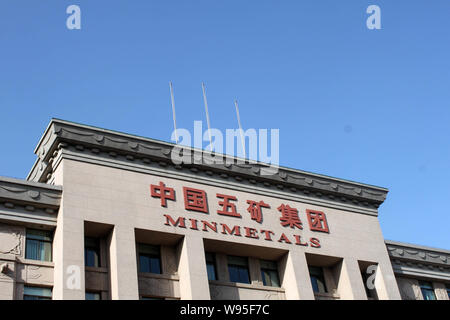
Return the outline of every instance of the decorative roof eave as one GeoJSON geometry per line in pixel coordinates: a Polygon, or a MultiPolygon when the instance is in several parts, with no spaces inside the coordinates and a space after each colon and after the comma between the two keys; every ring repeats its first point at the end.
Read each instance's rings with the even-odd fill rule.
{"type": "Polygon", "coordinates": [[[433,248],[406,243],[391,241],[386,240],[385,243],[391,260],[396,261],[410,261],[411,263],[427,265],[438,265],[446,267],[450,267],[450,252],[449,250],[433,248]]]}
{"type": "MultiPolygon", "coordinates": [[[[154,162],[180,169],[171,160],[171,151],[175,144],[79,124],[56,119],[52,119],[35,151],[38,159],[26,179],[41,182],[47,182],[52,172],[51,164],[59,149],[69,147],[74,147],[82,153],[86,149],[94,153],[105,153],[112,157],[122,156],[131,161],[140,161],[144,164],[154,162]]],[[[181,166],[188,168],[192,171],[201,170],[208,174],[215,173],[220,177],[225,178],[232,176],[238,180],[245,179],[253,183],[255,181],[263,183],[263,185],[285,189],[295,192],[301,191],[312,196],[320,197],[325,195],[330,199],[334,199],[372,208],[378,208],[385,200],[388,190],[383,188],[297,170],[281,167],[275,175],[262,175],[260,170],[266,170],[269,166],[259,162],[245,163],[240,159],[233,157],[221,155],[232,160],[233,165],[224,160],[224,164],[211,164],[201,163],[185,164],[181,166]]],[[[193,148],[182,147],[192,151],[192,158],[201,151],[204,155],[211,153],[193,148]]]]}
{"type": "Polygon", "coordinates": [[[0,201],[5,207],[12,208],[15,206],[21,206],[26,208],[27,210],[32,211],[36,208],[44,209],[48,209],[49,211],[53,211],[59,208],[62,192],[62,187],[29,181],[5,177],[0,177],[0,201]]]}

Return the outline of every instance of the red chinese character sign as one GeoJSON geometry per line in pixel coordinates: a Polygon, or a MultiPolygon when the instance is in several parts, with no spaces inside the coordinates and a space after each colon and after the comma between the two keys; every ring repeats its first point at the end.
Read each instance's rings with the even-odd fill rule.
{"type": "Polygon", "coordinates": [[[188,210],[196,211],[206,213],[208,213],[208,209],[206,195],[205,191],[197,189],[185,187],[183,187],[184,197],[185,209],[188,210]]]}
{"type": "Polygon", "coordinates": [[[250,213],[251,219],[256,221],[260,223],[262,222],[262,208],[270,208],[270,206],[262,201],[256,202],[257,201],[247,200],[247,202],[249,205],[248,209],[246,210],[250,213]]]}
{"type": "Polygon", "coordinates": [[[222,194],[216,194],[217,198],[222,199],[224,200],[217,203],[222,207],[222,210],[217,210],[217,214],[224,215],[236,217],[241,217],[241,216],[236,210],[236,205],[229,201],[237,201],[237,199],[235,196],[231,196],[222,194]]]}
{"type": "Polygon", "coordinates": [[[282,216],[280,219],[281,223],[281,225],[285,227],[288,226],[292,228],[294,228],[303,229],[301,220],[300,219],[298,215],[298,210],[295,208],[293,208],[288,205],[282,204],[276,209],[281,212],[282,216]]]}
{"type": "Polygon", "coordinates": [[[151,195],[152,197],[156,197],[161,199],[161,206],[166,207],[167,207],[167,200],[170,200],[175,201],[175,193],[173,188],[167,188],[163,182],[159,182],[159,185],[150,185],[150,189],[151,195]]]}
{"type": "MultiPolygon", "coordinates": [[[[181,215],[173,216],[172,213],[163,215],[166,220],[163,225],[199,231],[215,233],[220,233],[227,236],[239,237],[243,237],[265,241],[277,241],[284,244],[301,246],[315,248],[320,248],[321,244],[319,239],[314,237],[304,239],[299,230],[303,230],[303,225],[302,220],[305,214],[305,210],[300,213],[298,209],[286,204],[281,204],[277,208],[281,215],[279,218],[280,225],[288,230],[292,230],[292,234],[280,232],[269,230],[270,226],[263,226],[264,219],[263,214],[269,214],[268,221],[278,217],[270,216],[275,209],[271,210],[271,206],[263,201],[249,200],[245,199],[248,206],[246,210],[249,214],[251,220],[261,224],[260,229],[254,225],[241,225],[238,220],[234,219],[218,222],[200,219],[193,215],[189,217],[185,217],[181,215]]],[[[204,214],[209,214],[209,209],[207,195],[204,190],[183,186],[184,209],[188,211],[198,212],[204,214]]],[[[239,212],[238,214],[237,206],[240,202],[236,196],[216,193],[218,207],[216,214],[234,218],[243,218],[239,212]]],[[[309,228],[312,232],[318,232],[329,233],[329,226],[324,212],[321,211],[306,209],[306,219],[308,220],[309,228]]],[[[150,191],[151,197],[159,199],[161,206],[167,208],[167,200],[176,201],[175,190],[160,181],[157,185],[150,184],[150,191]]],[[[239,221],[245,221],[245,219],[239,221]]]]}
{"type": "Polygon", "coordinates": [[[328,223],[327,222],[326,217],[324,213],[320,211],[316,211],[307,209],[306,211],[311,232],[312,231],[317,231],[322,232],[329,233],[328,223]]]}

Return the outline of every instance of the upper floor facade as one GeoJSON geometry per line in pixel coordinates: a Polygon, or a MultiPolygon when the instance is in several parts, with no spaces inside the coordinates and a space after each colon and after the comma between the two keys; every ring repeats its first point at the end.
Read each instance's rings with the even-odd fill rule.
{"type": "MultiPolygon", "coordinates": [[[[206,155],[205,151],[189,149],[193,162],[176,165],[171,158],[173,144],[54,119],[47,128],[35,151],[38,157],[26,181],[0,177],[0,299],[44,298],[63,299],[352,299],[397,299],[413,297],[404,293],[404,283],[416,275],[397,267],[397,261],[407,261],[405,257],[397,257],[398,245],[384,241],[378,219],[378,208],[386,198],[388,189],[281,167],[274,175],[261,174],[266,165],[232,158],[223,164],[195,161],[195,156],[206,155]]],[[[448,298],[445,285],[449,282],[448,251],[427,253],[429,257],[439,255],[431,263],[441,274],[427,272],[424,279],[432,277],[433,291],[439,299],[448,298]]],[[[420,291],[424,285],[421,279],[412,290],[420,291]]]]}

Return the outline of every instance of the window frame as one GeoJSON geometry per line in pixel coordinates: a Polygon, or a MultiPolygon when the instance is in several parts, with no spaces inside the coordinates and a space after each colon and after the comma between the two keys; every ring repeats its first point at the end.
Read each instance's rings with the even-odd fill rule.
{"type": "Polygon", "coordinates": [[[141,295],[139,299],[139,300],[156,301],[166,300],[166,298],[165,297],[153,296],[145,295],[141,295]]]}
{"type": "Polygon", "coordinates": [[[101,239],[99,238],[93,237],[89,237],[85,236],[84,251],[84,258],[85,266],[88,267],[96,268],[100,268],[102,267],[101,248],[101,239]],[[87,249],[96,249],[99,251],[96,251],[98,259],[98,266],[87,265],[87,261],[86,257],[87,249]],[[88,239],[95,240],[97,243],[97,248],[93,248],[93,246],[87,246],[86,244],[86,240],[88,239]]]}
{"type": "Polygon", "coordinates": [[[276,287],[280,288],[281,287],[281,283],[278,268],[277,262],[276,261],[266,260],[260,260],[260,268],[262,280],[264,286],[276,287]],[[265,279],[264,272],[271,273],[275,273],[277,279],[278,285],[273,285],[273,281],[271,276],[269,276],[270,281],[270,285],[265,283],[265,279]],[[274,264],[272,267],[268,266],[261,266],[262,261],[263,262],[267,264],[267,263],[274,264]]]}
{"type": "Polygon", "coordinates": [[[228,255],[227,258],[227,263],[229,278],[230,278],[230,282],[236,283],[251,284],[251,279],[249,266],[248,257],[234,256],[228,255]],[[238,277],[240,281],[233,281],[231,276],[230,267],[232,268],[236,268],[238,270],[238,277]],[[230,257],[232,258],[236,258],[244,260],[245,258],[245,267],[244,265],[230,262],[230,257]],[[240,272],[241,270],[245,270],[247,275],[248,282],[243,282],[240,278],[240,272]]]}
{"type": "Polygon", "coordinates": [[[378,300],[378,294],[376,288],[370,289],[368,288],[367,283],[368,278],[369,280],[369,275],[365,272],[362,270],[361,274],[367,298],[370,300],[378,300]]]}
{"type": "Polygon", "coordinates": [[[436,297],[435,289],[432,282],[428,281],[424,281],[420,280],[419,283],[419,285],[423,299],[424,300],[437,300],[437,295],[436,297]],[[425,296],[424,291],[428,293],[432,293],[432,295],[433,299],[426,299],[426,294],[425,296]]]}
{"type": "Polygon", "coordinates": [[[329,292],[329,288],[328,290],[327,284],[325,280],[324,267],[316,266],[308,266],[308,269],[311,283],[314,294],[328,294],[329,292]],[[320,291],[320,287],[321,286],[317,285],[318,291],[315,291],[313,280],[313,278],[316,279],[321,280],[322,284],[323,282],[324,292],[320,291]],[[320,274],[318,275],[315,273],[313,272],[312,274],[312,269],[320,270],[320,274]]]}
{"type": "Polygon", "coordinates": [[[217,273],[216,258],[215,253],[209,252],[205,252],[205,262],[206,264],[208,281],[216,281],[218,280],[217,273]],[[211,265],[212,263],[214,274],[214,279],[210,279],[209,268],[208,270],[208,265],[211,265]],[[212,261],[208,261],[208,256],[212,258],[212,261]]]}
{"type": "Polygon", "coordinates": [[[52,230],[43,230],[32,228],[26,228],[25,233],[25,259],[36,261],[53,262],[53,247],[54,231],[52,230]],[[49,260],[41,259],[34,259],[28,256],[27,255],[27,250],[29,245],[28,242],[30,241],[36,241],[40,243],[46,243],[50,244],[50,258],[49,260]],[[36,238],[33,238],[33,235],[29,235],[29,231],[35,231],[44,232],[48,233],[49,237],[52,240],[44,240],[36,238]]]}
{"type": "Polygon", "coordinates": [[[24,288],[22,298],[24,300],[52,300],[53,295],[53,291],[52,288],[48,287],[35,286],[25,285],[24,288]],[[42,289],[44,289],[49,290],[51,295],[50,296],[46,296],[31,294],[27,294],[26,291],[27,288],[42,289]],[[38,298],[36,299],[26,299],[26,297],[27,297],[38,298]]]}
{"type": "Polygon", "coordinates": [[[161,250],[161,246],[159,245],[155,245],[143,243],[139,243],[137,244],[138,258],[138,264],[139,272],[141,273],[162,274],[163,274],[162,263],[161,250]],[[141,258],[141,256],[143,256],[150,259],[158,259],[159,273],[151,271],[151,263],[149,263],[150,271],[142,271],[141,258]],[[158,254],[147,253],[143,253],[141,250],[141,246],[146,246],[158,248],[158,254]]]}
{"type": "Polygon", "coordinates": [[[102,295],[100,291],[94,291],[86,290],[85,293],[85,300],[90,301],[97,301],[102,300],[102,295]],[[87,299],[87,295],[90,294],[94,294],[92,295],[98,294],[99,299],[87,299]]]}

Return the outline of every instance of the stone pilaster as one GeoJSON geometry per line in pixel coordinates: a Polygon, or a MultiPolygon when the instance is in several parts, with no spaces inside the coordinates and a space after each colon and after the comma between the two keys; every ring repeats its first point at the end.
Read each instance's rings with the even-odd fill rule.
{"type": "Polygon", "coordinates": [[[294,250],[290,250],[281,260],[279,264],[279,268],[282,286],[285,290],[285,295],[287,300],[314,300],[314,296],[311,284],[306,258],[304,252],[294,250]]]}
{"type": "Polygon", "coordinates": [[[209,284],[208,280],[207,273],[203,240],[200,236],[185,235],[179,246],[179,263],[178,267],[180,292],[181,299],[188,300],[200,299],[201,300],[209,300],[210,298],[209,284]]]}
{"type": "Polygon", "coordinates": [[[109,248],[110,261],[111,299],[116,300],[138,300],[139,298],[136,251],[135,236],[135,232],[133,227],[120,225],[116,225],[113,230],[110,237],[109,248]]]}

